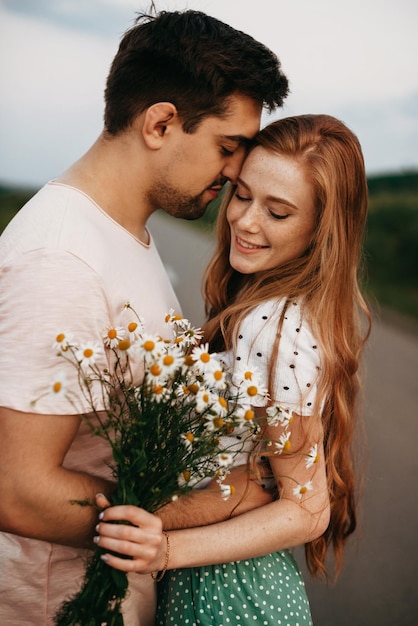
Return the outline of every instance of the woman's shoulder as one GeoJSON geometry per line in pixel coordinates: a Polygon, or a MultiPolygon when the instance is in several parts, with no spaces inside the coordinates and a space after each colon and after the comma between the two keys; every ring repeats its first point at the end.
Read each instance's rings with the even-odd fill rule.
{"type": "Polygon", "coordinates": [[[283,323],[289,320],[298,320],[302,322],[305,318],[304,306],[304,302],[302,298],[290,299],[286,297],[271,298],[262,302],[258,305],[250,310],[243,320],[246,322],[257,323],[263,326],[270,322],[278,322],[283,315],[283,323]]]}

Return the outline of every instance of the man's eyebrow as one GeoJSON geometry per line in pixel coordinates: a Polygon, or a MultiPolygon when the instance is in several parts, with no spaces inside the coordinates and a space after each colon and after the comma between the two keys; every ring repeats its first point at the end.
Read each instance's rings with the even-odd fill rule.
{"type": "Polygon", "coordinates": [[[254,140],[253,138],[249,138],[241,135],[223,135],[223,139],[224,139],[236,142],[243,145],[247,148],[251,147],[252,144],[254,140]]]}

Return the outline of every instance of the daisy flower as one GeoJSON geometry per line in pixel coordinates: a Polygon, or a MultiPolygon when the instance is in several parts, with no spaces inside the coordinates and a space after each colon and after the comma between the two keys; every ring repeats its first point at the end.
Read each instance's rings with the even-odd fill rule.
{"type": "Polygon", "coordinates": [[[298,485],[293,489],[293,493],[298,499],[302,499],[302,496],[307,492],[313,489],[312,481],[309,481],[303,485],[298,485]]]}
{"type": "Polygon", "coordinates": [[[234,455],[233,454],[229,452],[223,451],[216,458],[216,462],[218,463],[219,467],[227,467],[231,465],[233,461],[234,457],[234,455]]]}
{"type": "Polygon", "coordinates": [[[62,331],[56,335],[54,343],[53,342],[52,347],[57,353],[66,352],[73,343],[73,334],[68,331],[62,331]]]}
{"type": "Polygon", "coordinates": [[[169,377],[176,373],[176,371],[183,365],[184,358],[180,351],[175,347],[171,349],[168,349],[166,353],[159,358],[159,363],[165,376],[169,377]]]}
{"type": "Polygon", "coordinates": [[[220,391],[226,389],[227,385],[226,380],[225,373],[221,368],[212,370],[214,371],[209,371],[205,373],[205,379],[207,383],[210,387],[220,391]]]}
{"type": "Polygon", "coordinates": [[[185,446],[187,450],[191,450],[193,446],[193,442],[197,440],[193,433],[189,432],[181,435],[181,439],[185,446]]]}
{"type": "Polygon", "coordinates": [[[138,321],[131,321],[127,323],[126,329],[127,335],[129,340],[133,343],[137,341],[141,336],[143,334],[144,328],[143,322],[142,318],[138,318],[138,321]]]}
{"type": "Polygon", "coordinates": [[[235,489],[233,485],[228,485],[222,484],[220,485],[221,495],[222,499],[226,501],[234,493],[235,489]]]}
{"type": "Polygon", "coordinates": [[[75,356],[77,360],[83,368],[89,367],[94,365],[99,357],[102,356],[102,349],[99,343],[90,341],[82,345],[76,352],[75,356]]]}
{"type": "Polygon", "coordinates": [[[154,382],[151,384],[156,384],[161,381],[160,380],[162,376],[163,372],[163,370],[159,360],[157,360],[150,364],[147,368],[146,373],[147,377],[151,379],[154,382]]]}
{"type": "Polygon", "coordinates": [[[208,414],[206,415],[205,416],[205,428],[206,428],[208,432],[214,432],[212,431],[219,430],[224,424],[224,422],[223,418],[218,415],[212,415],[208,414]]]}
{"type": "Polygon", "coordinates": [[[261,402],[264,402],[268,395],[268,390],[262,381],[261,376],[258,372],[248,370],[240,369],[234,377],[235,381],[238,385],[243,401],[252,404],[257,404],[261,402]]]}
{"type": "Polygon", "coordinates": [[[105,346],[111,349],[116,348],[121,340],[125,338],[125,331],[122,327],[117,327],[107,326],[102,336],[105,346]]]}
{"type": "Polygon", "coordinates": [[[240,405],[235,411],[235,415],[239,422],[239,426],[244,426],[253,420],[255,416],[255,413],[252,408],[248,405],[240,405]]]}
{"type": "Polygon", "coordinates": [[[267,417],[267,421],[270,426],[276,426],[280,425],[283,427],[287,427],[292,420],[292,412],[281,407],[277,405],[272,405],[266,409],[267,417]]]}
{"type": "Polygon", "coordinates": [[[67,390],[66,386],[67,384],[67,377],[64,372],[60,371],[56,375],[50,387],[50,395],[56,397],[61,396],[65,394],[67,390]]]}
{"type": "Polygon", "coordinates": [[[178,477],[177,482],[178,480],[178,485],[181,487],[185,485],[186,484],[191,487],[194,485],[199,483],[206,476],[203,476],[199,474],[193,474],[188,470],[184,470],[178,477]]]}
{"type": "Polygon", "coordinates": [[[219,363],[215,357],[215,353],[210,353],[208,343],[201,345],[194,348],[191,354],[192,357],[195,361],[195,365],[200,372],[203,373],[212,371],[214,369],[220,369],[219,363]]]}
{"type": "Polygon", "coordinates": [[[288,452],[289,451],[291,446],[290,437],[291,433],[289,432],[284,432],[280,437],[278,441],[274,441],[274,445],[277,449],[275,452],[280,454],[284,452],[288,452]]]}
{"type": "Polygon", "coordinates": [[[307,455],[306,462],[306,467],[307,469],[311,468],[314,464],[318,463],[320,456],[318,452],[318,446],[319,445],[315,444],[310,448],[309,454],[307,455]]]}
{"type": "Polygon", "coordinates": [[[140,338],[135,344],[135,348],[139,355],[144,358],[148,361],[155,360],[163,353],[165,344],[160,338],[154,335],[148,334],[143,334],[140,338]]]}
{"type": "Polygon", "coordinates": [[[178,336],[177,340],[184,342],[188,346],[196,346],[201,340],[203,336],[203,331],[199,328],[193,328],[189,322],[184,328],[182,334],[178,336]]]}
{"type": "Polygon", "coordinates": [[[180,314],[176,314],[174,309],[172,307],[167,314],[165,318],[165,323],[171,326],[175,328],[173,329],[179,328],[183,329],[190,325],[189,321],[180,314]]]}
{"type": "Polygon", "coordinates": [[[195,409],[197,413],[202,413],[207,409],[214,403],[215,399],[212,393],[206,388],[202,387],[202,388],[198,389],[195,396],[195,402],[196,404],[195,409]]]}
{"type": "Polygon", "coordinates": [[[213,410],[217,412],[217,413],[220,417],[224,417],[227,415],[228,411],[228,405],[227,401],[224,397],[220,396],[218,396],[215,400],[213,406],[212,405],[213,410]]]}
{"type": "Polygon", "coordinates": [[[134,356],[134,352],[133,347],[130,340],[127,338],[121,338],[116,347],[117,353],[118,351],[119,356],[122,356],[128,354],[131,356],[134,356]]]}
{"type": "Polygon", "coordinates": [[[157,403],[161,402],[165,400],[169,397],[169,390],[163,385],[158,382],[157,382],[153,385],[151,385],[150,389],[152,393],[154,401],[158,402],[157,403]]]}

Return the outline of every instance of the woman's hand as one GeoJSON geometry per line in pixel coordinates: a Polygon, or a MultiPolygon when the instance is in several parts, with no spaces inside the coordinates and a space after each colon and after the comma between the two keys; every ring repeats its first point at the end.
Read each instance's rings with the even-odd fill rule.
{"type": "Polygon", "coordinates": [[[107,507],[100,514],[100,520],[96,528],[98,534],[94,539],[95,543],[104,550],[118,553],[129,558],[121,558],[107,552],[102,556],[103,560],[111,566],[119,570],[144,574],[162,570],[165,564],[167,543],[162,531],[162,522],[158,517],[138,507],[128,505],[111,507],[105,497],[100,495],[96,497],[96,503],[100,508],[107,507]],[[121,523],[117,524],[111,523],[112,521],[127,522],[131,525],[121,523]]]}

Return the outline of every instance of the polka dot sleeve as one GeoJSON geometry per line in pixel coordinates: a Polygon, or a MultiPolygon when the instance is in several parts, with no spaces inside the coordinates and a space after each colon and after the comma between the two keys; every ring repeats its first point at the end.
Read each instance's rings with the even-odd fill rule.
{"type": "MultiPolygon", "coordinates": [[[[275,369],[270,392],[271,400],[280,404],[284,407],[303,415],[311,415],[315,401],[320,370],[320,356],[318,347],[307,322],[303,318],[300,300],[289,303],[284,317],[275,369]]],[[[238,382],[239,373],[244,368],[258,371],[261,375],[264,383],[268,383],[271,364],[273,360],[273,350],[285,299],[268,301],[253,309],[243,321],[239,330],[234,357],[233,374],[234,380],[238,382]]]]}

